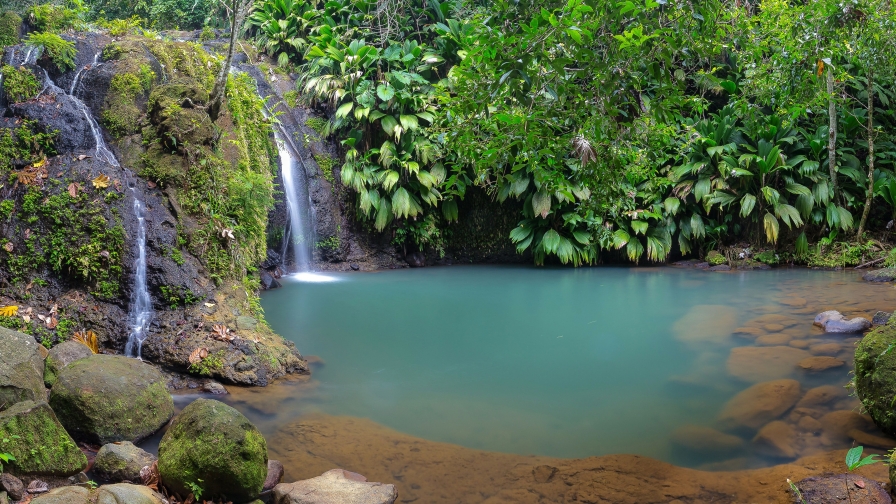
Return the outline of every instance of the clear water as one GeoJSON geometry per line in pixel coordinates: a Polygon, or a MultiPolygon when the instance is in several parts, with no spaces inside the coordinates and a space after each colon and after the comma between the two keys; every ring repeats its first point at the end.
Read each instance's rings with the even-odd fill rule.
{"type": "MultiPolygon", "coordinates": [[[[303,390],[298,401],[277,400],[271,409],[241,407],[268,432],[308,412],[365,417],[411,435],[490,451],[570,457],[630,452],[696,468],[720,458],[685,449],[673,441],[673,431],[687,425],[718,427],[716,420],[727,400],[753,383],[780,378],[796,378],[804,390],[824,384],[843,386],[848,382],[855,336],[825,335],[811,325],[816,312],[835,307],[849,315],[894,309],[896,294],[891,286],[864,284],[856,272],[784,270],[722,274],[670,268],[596,268],[566,269],[471,266],[344,274],[332,273],[285,279],[283,288],[263,294],[262,303],[273,330],[292,340],[305,355],[317,355],[326,363],[314,370],[312,393],[303,390]],[[841,344],[838,357],[847,361],[842,367],[810,374],[793,365],[732,371],[727,364],[731,350],[738,346],[763,346],[757,341],[732,335],[737,327],[752,324],[769,326],[768,333],[806,342],[793,345],[841,344]],[[784,329],[754,319],[772,314],[786,320],[784,329]]],[[[749,460],[750,467],[782,461],[752,447],[752,432],[734,432],[744,437],[745,448],[730,456],[749,460]]],[[[823,437],[811,450],[843,448],[849,441],[823,437]]],[[[825,407],[831,410],[856,408],[857,400],[845,397],[825,407]]]]}

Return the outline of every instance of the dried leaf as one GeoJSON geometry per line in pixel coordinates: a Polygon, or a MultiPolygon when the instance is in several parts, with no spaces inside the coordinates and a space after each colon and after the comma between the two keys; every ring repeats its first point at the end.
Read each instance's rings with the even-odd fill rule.
{"type": "Polygon", "coordinates": [[[14,247],[12,243],[11,242],[7,242],[3,247],[8,253],[11,253],[13,251],[14,247]]]}
{"type": "Polygon", "coordinates": [[[143,485],[157,491],[160,489],[158,487],[160,479],[157,460],[152,465],[144,466],[140,471],[140,475],[143,485]]]}
{"type": "Polygon", "coordinates": [[[229,330],[225,325],[221,324],[217,324],[213,326],[212,330],[215,339],[218,339],[222,341],[231,341],[234,339],[229,330]]]}
{"type": "Polygon", "coordinates": [[[83,160],[91,156],[83,155],[84,154],[80,155],[79,155],[77,159],[79,160],[83,160]]]}
{"type": "Polygon", "coordinates": [[[77,198],[80,188],[79,184],[72,182],[68,187],[68,191],[69,195],[73,198],[77,198]]]}
{"type": "Polygon", "coordinates": [[[0,316],[8,317],[15,316],[18,312],[20,306],[14,305],[7,305],[9,306],[0,307],[0,316]]]}
{"type": "Polygon", "coordinates": [[[157,185],[156,183],[151,181],[147,181],[147,187],[151,189],[155,188],[157,185]]]}
{"type": "Polygon", "coordinates": [[[116,190],[116,191],[121,192],[121,181],[117,179],[116,178],[113,182],[113,185],[116,190]]]}
{"type": "Polygon", "coordinates": [[[50,314],[53,315],[57,314],[58,312],[58,304],[54,304],[50,309],[50,314]]]}
{"type": "Polygon", "coordinates": [[[79,331],[74,334],[73,339],[78,342],[83,344],[89,348],[94,354],[98,354],[98,342],[96,333],[91,330],[89,331],[79,331]]]}
{"type": "Polygon", "coordinates": [[[215,303],[211,303],[206,302],[204,305],[209,308],[214,307],[215,305],[215,303]]]}
{"type": "Polygon", "coordinates": [[[46,320],[46,325],[48,329],[52,330],[56,328],[57,327],[59,322],[56,318],[51,316],[50,318],[49,316],[47,322],[46,320]]]}
{"type": "Polygon", "coordinates": [[[856,486],[857,487],[863,489],[865,488],[865,482],[862,480],[857,480],[853,482],[856,486]]]}
{"type": "Polygon", "coordinates": [[[100,175],[93,179],[92,182],[94,188],[98,189],[107,188],[111,183],[110,178],[104,174],[100,174],[100,175]]]}
{"type": "Polygon", "coordinates": [[[37,175],[36,173],[26,170],[20,170],[22,171],[15,172],[17,181],[25,185],[31,185],[36,181],[37,175]]]}
{"type": "Polygon", "coordinates": [[[47,483],[37,479],[31,481],[27,488],[28,493],[35,494],[44,493],[49,491],[49,487],[47,483]]]}
{"type": "Polygon", "coordinates": [[[200,362],[208,356],[208,349],[204,347],[200,347],[193,350],[189,356],[188,361],[192,364],[196,364],[200,362]]]}

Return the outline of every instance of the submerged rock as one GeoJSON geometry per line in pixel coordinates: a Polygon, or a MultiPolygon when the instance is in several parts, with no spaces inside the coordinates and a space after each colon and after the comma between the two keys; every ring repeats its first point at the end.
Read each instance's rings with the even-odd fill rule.
{"type": "Polygon", "coordinates": [[[162,504],[167,502],[160,494],[145,486],[123,483],[101,486],[97,493],[97,499],[96,504],[162,504]]]}
{"type": "Polygon", "coordinates": [[[839,367],[845,365],[845,361],[829,356],[813,356],[799,362],[799,367],[808,372],[819,372],[839,367]]]}
{"type": "Polygon", "coordinates": [[[775,457],[794,458],[797,454],[794,444],[795,436],[795,430],[791,425],[781,421],[773,421],[762,427],[751,442],[761,451],[775,457]]]}
{"type": "Polygon", "coordinates": [[[77,486],[66,486],[51,490],[50,492],[39,496],[32,500],[30,504],[90,504],[89,492],[86,488],[77,486]]]}
{"type": "Polygon", "coordinates": [[[776,379],[789,377],[794,373],[799,362],[812,356],[809,352],[789,346],[768,346],[764,347],[737,347],[731,350],[727,363],[727,370],[733,376],[748,382],[760,382],[771,379],[776,379]]]}
{"type": "Polygon", "coordinates": [[[120,443],[110,443],[102,446],[98,452],[93,466],[93,470],[97,477],[107,481],[113,481],[117,482],[126,481],[137,482],[141,481],[140,472],[145,466],[150,466],[156,461],[156,457],[129,442],[125,441],[120,443]]]}
{"type": "Polygon", "coordinates": [[[4,440],[2,451],[13,455],[15,460],[4,464],[4,469],[16,475],[31,475],[66,476],[79,473],[87,467],[87,459],[60,423],[46,402],[23,401],[0,413],[0,439],[4,440]]]}
{"type": "Polygon", "coordinates": [[[807,478],[796,483],[802,496],[803,502],[814,504],[841,504],[845,502],[868,504],[891,504],[892,500],[880,483],[868,478],[854,474],[841,474],[839,475],[807,478]]]}
{"type": "Polygon", "coordinates": [[[167,390],[165,379],[155,367],[138,360],[121,356],[103,355],[95,355],[73,362],[62,370],[51,392],[50,402],[60,421],[75,438],[100,444],[118,441],[139,441],[159,430],[174,414],[173,400],[167,390]]]}
{"type": "Polygon", "coordinates": [[[739,393],[727,402],[719,416],[719,421],[724,425],[731,428],[745,428],[756,429],[780,417],[796,403],[800,396],[800,384],[796,380],[786,379],[756,384],[739,393]]]}
{"type": "Polygon", "coordinates": [[[671,435],[671,439],[674,444],[690,451],[704,454],[719,455],[725,454],[742,448],[744,444],[744,440],[740,437],[724,433],[710,427],[691,425],[686,425],[676,429],[671,435]]]}
{"type": "Polygon", "coordinates": [[[364,476],[341,469],[333,469],[317,477],[292,483],[285,483],[277,485],[273,492],[273,504],[391,504],[395,502],[398,496],[394,485],[367,481],[364,476]]]}
{"type": "Polygon", "coordinates": [[[44,372],[44,381],[47,387],[51,387],[56,382],[59,372],[68,365],[73,362],[93,355],[92,350],[85,345],[76,341],[66,341],[55,346],[49,351],[49,355],[46,360],[46,366],[44,372]]]}
{"type": "Polygon", "coordinates": [[[855,390],[863,406],[875,423],[885,434],[896,435],[896,410],[891,406],[893,397],[896,397],[896,337],[896,325],[888,324],[875,329],[864,337],[858,344],[855,351],[855,390]]]}
{"type": "Polygon", "coordinates": [[[19,402],[28,400],[35,401],[46,401],[46,395],[43,380],[44,362],[37,344],[32,336],[0,327],[0,411],[10,407],[19,402]]]}
{"type": "Polygon", "coordinates": [[[733,307],[722,305],[695,305],[672,325],[676,339],[689,343],[703,344],[712,343],[727,343],[735,329],[737,320],[737,312],[733,307]]]}
{"type": "Polygon", "coordinates": [[[820,406],[825,406],[836,400],[842,399],[848,396],[845,388],[832,385],[823,385],[809,390],[800,400],[797,404],[795,408],[812,408],[820,406]]]}
{"type": "Polygon", "coordinates": [[[202,479],[203,497],[245,502],[255,497],[261,492],[268,473],[267,444],[258,430],[248,419],[235,409],[216,400],[198,399],[190,404],[172,421],[159,446],[159,470],[162,481],[168,489],[183,496],[190,493],[189,485],[202,479]]]}
{"type": "Polygon", "coordinates": [[[890,282],[896,279],[896,268],[884,268],[882,269],[873,270],[868,272],[863,275],[863,280],[871,282],[890,282]]]}

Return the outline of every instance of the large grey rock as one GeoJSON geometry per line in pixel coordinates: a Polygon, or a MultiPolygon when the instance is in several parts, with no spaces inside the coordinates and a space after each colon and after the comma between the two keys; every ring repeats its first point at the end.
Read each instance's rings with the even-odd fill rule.
{"type": "Polygon", "coordinates": [[[884,269],[873,270],[868,272],[863,275],[863,279],[870,282],[888,282],[893,281],[896,277],[896,268],[882,268],[884,269]]]}
{"type": "Polygon", "coordinates": [[[163,484],[171,491],[186,497],[190,492],[190,485],[202,480],[203,498],[237,502],[246,502],[256,497],[262,490],[268,471],[268,462],[266,441],[256,427],[243,415],[235,409],[219,401],[207,399],[198,399],[190,404],[172,421],[159,446],[159,471],[163,484]]]}
{"type": "Polygon", "coordinates": [[[44,362],[38,345],[32,336],[0,327],[0,412],[19,402],[28,400],[37,401],[46,401],[46,392],[43,381],[44,362]]]}
{"type": "Polygon", "coordinates": [[[89,491],[85,488],[77,486],[67,486],[54,489],[47,493],[34,498],[30,504],[89,504],[89,491]]]}
{"type": "Polygon", "coordinates": [[[317,477],[292,483],[282,483],[276,486],[273,491],[273,504],[391,504],[395,502],[398,496],[394,485],[367,481],[364,476],[341,469],[333,469],[317,477]]]}
{"type": "Polygon", "coordinates": [[[98,491],[96,504],[162,504],[166,502],[161,495],[146,486],[123,483],[101,486],[98,491]]]}
{"type": "Polygon", "coordinates": [[[848,320],[838,311],[830,310],[821,313],[817,315],[814,321],[814,325],[821,327],[828,333],[860,333],[871,327],[872,322],[862,317],[858,317],[848,320]]]}
{"type": "Polygon", "coordinates": [[[4,469],[15,475],[58,476],[67,476],[79,473],[87,467],[87,460],[58,420],[46,402],[23,401],[0,413],[0,439],[5,440],[2,447],[3,451],[14,456],[15,460],[4,464],[4,469]]]}
{"type": "Polygon", "coordinates": [[[92,152],[96,145],[90,123],[85,113],[86,109],[78,103],[76,99],[66,94],[58,87],[51,85],[40,100],[33,100],[9,105],[14,116],[36,121],[43,131],[58,131],[54,144],[57,154],[67,154],[77,152],[92,152]]]}
{"type": "Polygon", "coordinates": [[[25,492],[25,487],[21,480],[12,475],[7,473],[0,474],[0,487],[7,492],[8,496],[14,501],[18,501],[23,499],[25,492]]]}
{"type": "Polygon", "coordinates": [[[872,321],[872,325],[877,326],[882,325],[886,325],[889,320],[891,316],[891,312],[877,311],[873,316],[872,321]]]}
{"type": "Polygon", "coordinates": [[[50,350],[47,358],[43,376],[46,387],[52,387],[56,380],[60,371],[72,362],[92,356],[93,354],[92,350],[85,345],[76,341],[67,341],[57,345],[50,350]]]}
{"type": "Polygon", "coordinates": [[[117,443],[110,443],[102,446],[96,456],[93,470],[97,477],[107,481],[122,482],[120,481],[141,482],[140,472],[145,466],[150,466],[156,461],[156,457],[127,441],[117,443]]]}
{"type": "Polygon", "coordinates": [[[93,355],[71,363],[61,371],[51,391],[50,403],[62,423],[74,438],[100,444],[118,441],[139,441],[159,430],[174,414],[173,400],[167,390],[166,380],[156,368],[139,360],[121,356],[105,355],[93,355]]]}

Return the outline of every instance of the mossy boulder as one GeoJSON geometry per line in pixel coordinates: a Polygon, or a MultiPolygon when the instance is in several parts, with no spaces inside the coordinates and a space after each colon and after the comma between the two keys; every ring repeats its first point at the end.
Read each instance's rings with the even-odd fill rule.
{"type": "Polygon", "coordinates": [[[46,401],[46,392],[43,381],[44,362],[39,346],[31,336],[4,328],[0,326],[0,382],[0,412],[19,402],[27,400],[40,401],[46,401]]]}
{"type": "Polygon", "coordinates": [[[871,282],[891,282],[896,280],[896,268],[885,268],[869,271],[863,275],[863,280],[871,282]]]}
{"type": "Polygon", "coordinates": [[[199,484],[203,490],[202,497],[247,502],[257,496],[262,490],[267,474],[267,449],[265,440],[256,427],[243,415],[233,408],[216,400],[198,399],[186,407],[174,420],[159,445],[159,471],[163,483],[170,490],[184,496],[190,493],[190,484],[199,484]]]}
{"type": "Polygon", "coordinates": [[[714,250],[709,252],[706,256],[706,260],[710,265],[715,266],[726,264],[727,260],[724,255],[714,250]]]}
{"type": "Polygon", "coordinates": [[[97,454],[93,468],[94,475],[103,480],[119,482],[124,481],[140,481],[140,472],[145,466],[150,466],[156,461],[156,457],[131,443],[126,441],[118,443],[110,443],[102,446],[97,454]]]}
{"type": "Polygon", "coordinates": [[[52,387],[55,383],[61,370],[71,363],[84,358],[92,356],[93,352],[85,345],[76,341],[67,341],[57,345],[51,349],[45,362],[44,375],[44,382],[47,387],[52,387]]]}
{"type": "Polygon", "coordinates": [[[153,89],[149,99],[149,113],[152,124],[156,126],[156,137],[168,150],[186,153],[188,147],[207,146],[212,144],[215,137],[215,129],[204,106],[209,100],[208,92],[191,79],[183,78],[171,83],[158,86],[153,89]]]}
{"type": "Polygon", "coordinates": [[[125,483],[118,483],[120,484],[104,485],[98,489],[96,504],[162,504],[167,502],[160,494],[145,486],[125,483]]]}
{"type": "Polygon", "coordinates": [[[159,430],[174,414],[173,400],[167,390],[165,379],[156,368],[139,360],[114,355],[94,355],[70,364],[61,371],[51,391],[50,402],[60,421],[76,439],[101,444],[118,441],[139,441],[159,430]]]}
{"type": "Polygon", "coordinates": [[[6,46],[18,44],[22,21],[22,17],[11,11],[7,11],[0,14],[0,48],[6,46]]]}
{"type": "Polygon", "coordinates": [[[879,428],[891,436],[896,435],[896,410],[893,406],[896,395],[896,320],[891,320],[887,325],[881,326],[866,335],[858,344],[855,353],[855,390],[864,408],[879,428]]]}
{"type": "Polygon", "coordinates": [[[49,493],[34,498],[30,504],[90,504],[90,494],[89,490],[83,487],[75,486],[66,486],[51,490],[49,493]]]}
{"type": "Polygon", "coordinates": [[[0,413],[0,451],[12,454],[16,459],[3,465],[12,474],[20,475],[51,476],[66,476],[79,473],[87,467],[87,459],[57,419],[56,415],[46,402],[23,401],[0,413]]]}

